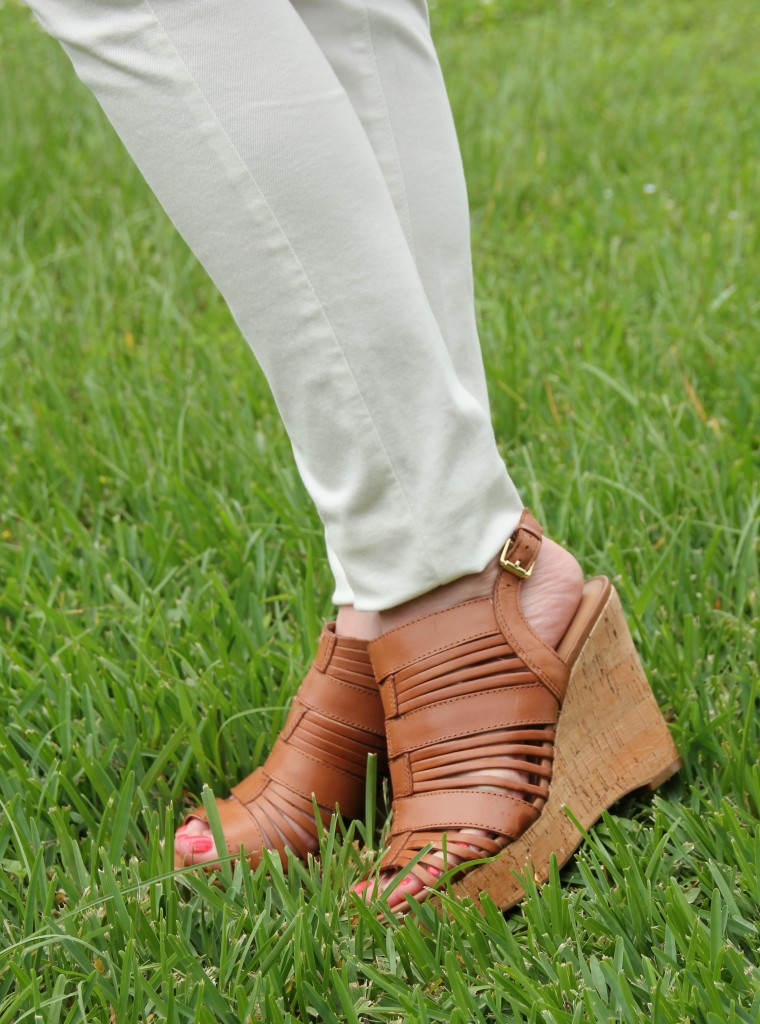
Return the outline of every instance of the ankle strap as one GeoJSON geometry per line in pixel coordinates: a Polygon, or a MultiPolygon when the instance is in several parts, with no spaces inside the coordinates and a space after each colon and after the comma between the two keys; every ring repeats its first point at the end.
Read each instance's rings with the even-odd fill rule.
{"type": "Polygon", "coordinates": [[[532,573],[535,561],[539,553],[542,540],[542,528],[528,509],[524,508],[518,525],[511,537],[507,540],[501,553],[499,561],[502,568],[520,579],[529,577],[532,573]]]}
{"type": "Polygon", "coordinates": [[[519,598],[522,581],[531,575],[541,546],[542,529],[526,507],[516,529],[505,545],[500,560],[502,567],[494,588],[493,601],[496,618],[503,635],[513,649],[561,704],[564,698],[570,669],[553,648],[549,647],[534,631],[523,615],[519,598]]]}

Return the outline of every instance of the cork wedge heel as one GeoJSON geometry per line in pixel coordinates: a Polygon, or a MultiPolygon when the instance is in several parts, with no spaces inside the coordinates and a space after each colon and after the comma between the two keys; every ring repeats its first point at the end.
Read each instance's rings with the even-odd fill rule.
{"type": "Polygon", "coordinates": [[[561,868],[568,862],[583,840],[566,807],[586,831],[601,818],[602,813],[626,795],[640,789],[653,791],[677,772],[683,763],[643,670],[616,591],[604,577],[587,581],[583,600],[603,599],[603,604],[586,637],[567,637],[557,650],[572,666],[557,730],[555,762],[549,796],[538,820],[494,859],[462,876],[452,887],[454,895],[472,897],[476,902],[485,891],[503,911],[520,902],[525,892],[516,874],[529,871],[538,883],[547,881],[552,852],[561,868]]]}

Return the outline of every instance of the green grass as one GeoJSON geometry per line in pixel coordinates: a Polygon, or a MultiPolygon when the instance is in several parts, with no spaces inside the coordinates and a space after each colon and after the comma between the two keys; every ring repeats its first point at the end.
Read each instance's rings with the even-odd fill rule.
{"type": "Polygon", "coordinates": [[[239,867],[225,890],[194,873],[172,877],[171,830],[205,783],[219,793],[266,755],[331,607],[319,525],[300,483],[265,383],[218,296],[167,221],[63,55],[18,3],[0,4],[0,601],[0,1023],[322,1021],[727,1024],[760,1020],[760,796],[758,688],[758,392],[760,150],[756,0],[609,3],[437,0],[431,17],[459,130],[469,185],[480,322],[498,435],[524,499],[591,572],[614,576],[652,682],[685,758],[685,770],[653,799],[629,798],[597,826],[575,861],[510,915],[447,900],[443,920],[424,907],[404,922],[381,926],[344,893],[363,870],[359,846],[373,834],[371,821],[324,837],[324,859],[288,875],[239,867]]]}

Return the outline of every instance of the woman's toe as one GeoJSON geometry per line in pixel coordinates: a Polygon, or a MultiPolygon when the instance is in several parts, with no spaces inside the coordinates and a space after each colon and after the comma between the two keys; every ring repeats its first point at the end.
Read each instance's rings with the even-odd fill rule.
{"type": "MultiPolygon", "coordinates": [[[[407,895],[411,895],[417,898],[427,887],[414,873],[410,873],[398,883],[388,897],[388,904],[391,909],[404,902],[407,895]]],[[[393,872],[385,872],[377,879],[366,879],[353,887],[353,891],[364,898],[366,903],[370,903],[389,888],[396,877],[393,872]]],[[[440,869],[432,866],[427,869],[435,878],[440,878],[444,872],[440,869]]],[[[458,862],[458,858],[450,857],[452,864],[458,862]]],[[[466,846],[462,843],[458,845],[466,846]]]]}
{"type": "Polygon", "coordinates": [[[175,859],[182,866],[216,860],[218,856],[213,839],[205,824],[197,821],[192,821],[176,830],[174,841],[175,859]]]}
{"type": "Polygon", "coordinates": [[[398,883],[388,897],[388,905],[392,909],[404,902],[407,895],[411,895],[417,897],[425,888],[422,882],[413,874],[409,874],[398,883]]]}

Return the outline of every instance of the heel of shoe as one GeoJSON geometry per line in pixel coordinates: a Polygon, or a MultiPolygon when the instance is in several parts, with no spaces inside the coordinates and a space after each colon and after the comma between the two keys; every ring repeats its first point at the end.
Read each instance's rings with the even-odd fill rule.
{"type": "Polygon", "coordinates": [[[549,797],[538,821],[491,863],[472,870],[453,886],[454,893],[475,898],[484,890],[503,910],[514,905],[523,896],[523,889],[513,874],[530,866],[537,883],[547,880],[551,853],[555,854],[560,867],[567,862],[583,838],[564,810],[568,809],[584,829],[590,828],[610,806],[625,795],[640,788],[655,789],[679,770],[683,764],[641,665],[616,592],[613,587],[573,665],[557,731],[555,764],[549,797]]]}
{"type": "Polygon", "coordinates": [[[583,824],[597,820],[602,810],[624,795],[642,787],[654,789],[677,771],[682,762],[639,660],[618,596],[613,588],[572,669],[558,730],[556,774],[557,789],[562,791],[563,800],[583,824]]]}

